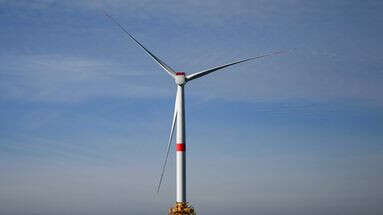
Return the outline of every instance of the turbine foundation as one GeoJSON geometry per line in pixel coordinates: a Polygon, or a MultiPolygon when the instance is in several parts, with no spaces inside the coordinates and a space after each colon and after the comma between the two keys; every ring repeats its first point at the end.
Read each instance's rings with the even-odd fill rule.
{"type": "Polygon", "coordinates": [[[168,210],[168,215],[196,215],[195,211],[193,207],[188,205],[188,203],[184,202],[175,202],[177,203],[173,207],[168,210]]]}

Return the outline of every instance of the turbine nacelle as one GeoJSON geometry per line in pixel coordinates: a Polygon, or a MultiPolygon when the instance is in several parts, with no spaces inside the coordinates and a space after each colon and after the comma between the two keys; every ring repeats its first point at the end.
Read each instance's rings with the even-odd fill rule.
{"type": "Polygon", "coordinates": [[[182,84],[183,86],[186,82],[186,77],[184,72],[176,72],[175,75],[174,79],[175,79],[176,84],[181,86],[182,84]]]}

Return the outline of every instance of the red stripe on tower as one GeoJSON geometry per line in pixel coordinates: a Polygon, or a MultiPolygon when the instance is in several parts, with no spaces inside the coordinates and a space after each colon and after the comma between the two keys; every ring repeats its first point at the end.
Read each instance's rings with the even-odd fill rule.
{"type": "Polygon", "coordinates": [[[179,75],[185,75],[185,73],[183,72],[176,72],[177,77],[179,75]]]}
{"type": "Polygon", "coordinates": [[[181,151],[181,152],[185,151],[185,144],[183,143],[177,143],[176,146],[176,151],[181,151]]]}

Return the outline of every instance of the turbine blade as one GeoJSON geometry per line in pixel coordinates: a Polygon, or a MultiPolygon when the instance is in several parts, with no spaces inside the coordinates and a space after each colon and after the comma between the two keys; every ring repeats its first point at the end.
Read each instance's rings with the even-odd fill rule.
{"type": "Polygon", "coordinates": [[[259,56],[254,57],[245,59],[227,64],[219,66],[209,69],[198,72],[190,75],[186,76],[186,80],[189,81],[193,80],[206,75],[213,72],[230,66],[244,62],[248,61],[265,57],[280,54],[285,52],[283,51],[278,51],[280,52],[276,52],[259,56]]]}
{"type": "Polygon", "coordinates": [[[173,119],[172,123],[171,130],[168,141],[168,145],[167,146],[165,158],[162,167],[162,169],[159,181],[159,183],[156,190],[157,192],[158,194],[162,183],[162,182],[166,167],[169,154],[171,147],[172,140],[174,128],[175,126],[177,115],[177,110],[176,106],[177,102],[177,100],[176,98],[175,105],[173,119]]]}
{"type": "Polygon", "coordinates": [[[115,19],[110,15],[108,13],[104,12],[106,17],[107,17],[113,21],[116,25],[120,27],[120,29],[126,33],[134,42],[138,45],[155,61],[171,76],[174,78],[175,76],[175,71],[152,53],[146,48],[137,40],[115,19]]]}

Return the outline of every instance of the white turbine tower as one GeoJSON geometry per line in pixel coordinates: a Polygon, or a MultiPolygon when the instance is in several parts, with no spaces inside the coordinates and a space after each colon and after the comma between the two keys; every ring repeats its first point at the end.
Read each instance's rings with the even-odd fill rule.
{"type": "Polygon", "coordinates": [[[194,209],[188,206],[186,199],[186,149],[185,126],[185,120],[184,115],[185,111],[184,98],[184,87],[187,82],[204,76],[211,73],[233,65],[252,60],[282,53],[281,51],[245,59],[208,69],[188,75],[183,72],[177,72],[175,71],[152,53],[138,41],[118,22],[111,16],[106,13],[104,14],[113,21],[117,25],[139,46],[157,63],[174,79],[177,86],[174,111],[171,129],[165,157],[159,182],[157,189],[157,192],[159,192],[165,169],[171,145],[175,124],[176,126],[176,203],[174,207],[169,209],[169,215],[195,214],[194,209]]]}

